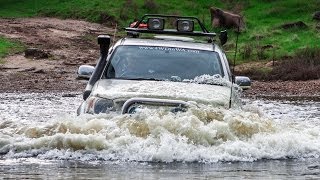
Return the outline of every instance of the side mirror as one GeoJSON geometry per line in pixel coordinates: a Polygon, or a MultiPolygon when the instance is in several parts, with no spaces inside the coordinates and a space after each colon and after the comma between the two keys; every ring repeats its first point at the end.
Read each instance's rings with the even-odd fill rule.
{"type": "Polygon", "coordinates": [[[238,85],[244,90],[250,89],[251,85],[251,81],[249,77],[243,76],[236,76],[235,79],[235,83],[238,85]]]}
{"type": "Polygon", "coordinates": [[[84,79],[89,80],[91,76],[94,71],[95,68],[93,66],[87,65],[81,65],[78,70],[77,73],[77,78],[80,79],[84,79]]]}
{"type": "Polygon", "coordinates": [[[226,30],[222,31],[221,30],[219,37],[221,45],[223,45],[227,42],[228,38],[228,35],[226,30]]]}

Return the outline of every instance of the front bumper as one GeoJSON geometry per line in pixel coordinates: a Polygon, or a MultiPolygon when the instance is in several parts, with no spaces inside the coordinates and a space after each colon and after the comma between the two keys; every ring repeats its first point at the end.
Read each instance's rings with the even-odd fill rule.
{"type": "Polygon", "coordinates": [[[81,104],[77,111],[78,116],[79,115],[85,113],[91,114],[108,113],[112,111],[122,113],[120,114],[125,114],[129,113],[130,114],[135,113],[137,109],[141,109],[143,107],[153,107],[157,108],[162,107],[169,107],[171,112],[186,111],[189,106],[190,108],[190,103],[180,100],[163,99],[153,98],[144,98],[138,97],[132,98],[125,100],[110,100],[102,98],[96,97],[89,97],[88,99],[81,104]]]}

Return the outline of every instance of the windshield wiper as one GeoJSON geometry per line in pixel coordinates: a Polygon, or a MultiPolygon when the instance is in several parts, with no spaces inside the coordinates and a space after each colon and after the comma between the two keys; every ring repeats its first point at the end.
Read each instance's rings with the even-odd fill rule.
{"type": "Polygon", "coordinates": [[[202,84],[214,85],[221,86],[227,86],[225,84],[216,82],[195,82],[193,83],[202,84]]]}
{"type": "Polygon", "coordinates": [[[181,82],[188,83],[203,84],[212,85],[223,86],[227,86],[227,84],[222,82],[199,82],[188,80],[184,80],[181,82]]]}
{"type": "Polygon", "coordinates": [[[117,78],[119,79],[132,80],[145,80],[158,81],[165,81],[161,79],[151,78],[147,78],[139,77],[137,78],[117,78]]]}

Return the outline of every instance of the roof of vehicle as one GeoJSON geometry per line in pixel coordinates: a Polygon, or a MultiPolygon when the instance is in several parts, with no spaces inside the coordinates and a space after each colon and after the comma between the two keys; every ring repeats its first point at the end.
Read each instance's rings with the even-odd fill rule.
{"type": "Polygon", "coordinates": [[[156,46],[171,47],[175,47],[184,48],[201,50],[212,51],[216,50],[216,45],[211,43],[205,43],[189,41],[174,40],[168,39],[151,39],[131,38],[125,38],[120,41],[120,45],[132,45],[151,46],[156,46]]]}

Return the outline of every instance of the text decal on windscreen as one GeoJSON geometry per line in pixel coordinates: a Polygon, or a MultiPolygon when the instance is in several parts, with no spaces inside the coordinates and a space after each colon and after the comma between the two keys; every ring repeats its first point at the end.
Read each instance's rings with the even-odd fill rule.
{"type": "Polygon", "coordinates": [[[201,52],[198,50],[189,49],[179,48],[164,47],[160,47],[146,46],[139,46],[139,49],[142,50],[151,50],[166,51],[184,52],[189,53],[194,53],[198,54],[201,52]]]}

